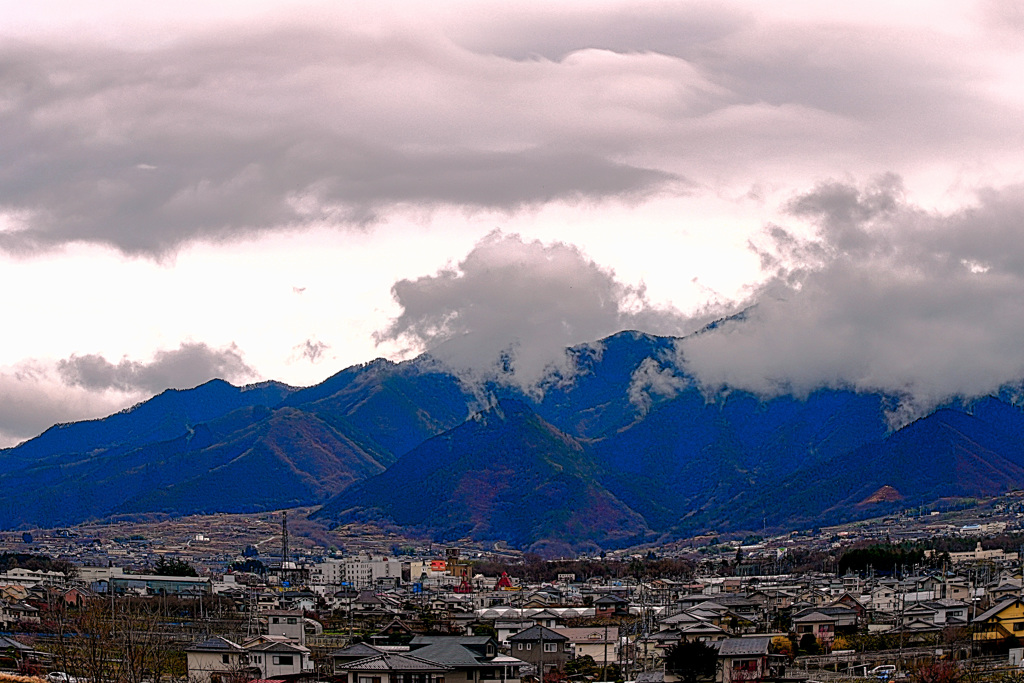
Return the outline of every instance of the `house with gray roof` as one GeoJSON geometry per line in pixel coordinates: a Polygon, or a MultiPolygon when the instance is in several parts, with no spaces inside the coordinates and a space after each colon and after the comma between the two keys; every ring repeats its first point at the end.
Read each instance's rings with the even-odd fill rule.
{"type": "Polygon", "coordinates": [[[189,680],[198,683],[225,683],[237,677],[260,678],[259,669],[250,669],[248,665],[248,654],[242,646],[225,638],[217,636],[193,644],[185,649],[189,680]]]}
{"type": "Polygon", "coordinates": [[[498,644],[494,638],[486,636],[438,636],[416,635],[410,643],[410,655],[435,662],[451,670],[448,680],[453,681],[465,680],[473,683],[484,681],[517,682],[520,677],[520,671],[526,662],[517,657],[502,655],[498,649],[498,644]]]}
{"type": "Polygon", "coordinates": [[[432,683],[443,681],[450,669],[437,663],[408,654],[385,652],[379,652],[375,655],[344,664],[341,670],[334,673],[347,683],[432,683]]]}
{"type": "Polygon", "coordinates": [[[752,636],[754,637],[730,638],[713,644],[718,647],[719,655],[719,675],[718,680],[722,683],[732,683],[740,681],[748,681],[761,680],[769,676],[770,672],[769,663],[769,653],[772,637],[768,636],[752,636]]]}
{"type": "Polygon", "coordinates": [[[528,663],[537,671],[549,672],[561,670],[567,660],[572,659],[572,645],[568,638],[557,630],[550,629],[542,626],[534,626],[509,638],[512,655],[528,663]]]}

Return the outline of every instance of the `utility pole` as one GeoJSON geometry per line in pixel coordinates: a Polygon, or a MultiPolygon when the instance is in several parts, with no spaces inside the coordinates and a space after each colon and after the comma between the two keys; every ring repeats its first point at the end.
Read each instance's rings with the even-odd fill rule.
{"type": "Polygon", "coordinates": [[[539,683],[544,683],[544,627],[538,623],[539,635],[540,633],[539,658],[539,664],[538,668],[539,678],[539,683]]]}
{"type": "Polygon", "coordinates": [[[608,622],[606,617],[604,625],[604,658],[602,670],[602,681],[607,681],[608,647],[608,622]]]}

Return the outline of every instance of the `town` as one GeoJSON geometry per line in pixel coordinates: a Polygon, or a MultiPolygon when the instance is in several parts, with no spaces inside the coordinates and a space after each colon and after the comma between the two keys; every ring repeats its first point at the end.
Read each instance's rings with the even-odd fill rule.
{"type": "Polygon", "coordinates": [[[1024,612],[1021,557],[1024,496],[1014,493],[945,510],[909,510],[885,518],[769,537],[687,539],[660,546],[554,560],[503,547],[440,545],[361,527],[325,533],[304,523],[303,510],[137,522],[121,522],[3,534],[0,538],[0,669],[10,674],[45,676],[52,683],[160,682],[245,683],[249,681],[387,683],[562,681],[809,681],[910,679],[925,682],[998,679],[1020,674],[1024,612]]]}

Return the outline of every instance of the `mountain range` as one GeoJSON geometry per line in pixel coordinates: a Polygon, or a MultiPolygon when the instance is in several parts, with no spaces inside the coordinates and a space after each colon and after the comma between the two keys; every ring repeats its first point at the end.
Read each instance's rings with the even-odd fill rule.
{"type": "Polygon", "coordinates": [[[470,384],[427,355],[401,364],[382,360],[348,368],[309,388],[294,388],[273,381],[240,388],[218,379],[189,390],[169,390],[137,406],[103,419],[56,425],[39,436],[0,453],[0,528],[63,526],[114,515],[247,512],[320,504],[313,516],[331,525],[370,522],[442,540],[498,541],[551,554],[624,546],[708,532],[732,532],[818,526],[966,497],[993,495],[1024,485],[1024,412],[1008,394],[948,405],[896,430],[888,425],[893,397],[826,388],[805,396],[760,397],[733,389],[709,395],[671,363],[677,339],[624,331],[601,341],[568,349],[575,371],[528,393],[504,383],[470,384]]]}

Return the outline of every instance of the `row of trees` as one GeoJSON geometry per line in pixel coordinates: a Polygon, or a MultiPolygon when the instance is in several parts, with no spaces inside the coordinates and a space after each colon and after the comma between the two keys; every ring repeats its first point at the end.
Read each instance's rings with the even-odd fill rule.
{"type": "Polygon", "coordinates": [[[158,680],[165,674],[181,677],[185,674],[184,653],[172,641],[158,601],[124,599],[110,602],[95,600],[78,609],[70,609],[58,604],[47,616],[53,637],[51,648],[54,667],[89,683],[106,683],[111,680],[120,683],[141,683],[145,680],[158,680]]]}
{"type": "Polygon", "coordinates": [[[493,560],[478,561],[473,564],[473,573],[499,577],[503,572],[520,577],[527,582],[535,583],[556,581],[558,574],[574,574],[577,580],[587,580],[593,578],[648,580],[658,578],[688,579],[693,577],[695,566],[693,562],[679,558],[660,558],[651,554],[643,558],[634,558],[627,561],[623,560],[591,559],[545,561],[539,556],[527,553],[521,563],[506,562],[493,560]]]}

